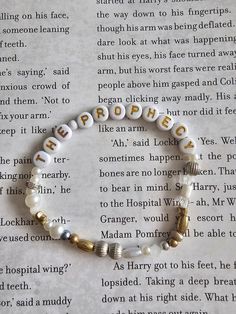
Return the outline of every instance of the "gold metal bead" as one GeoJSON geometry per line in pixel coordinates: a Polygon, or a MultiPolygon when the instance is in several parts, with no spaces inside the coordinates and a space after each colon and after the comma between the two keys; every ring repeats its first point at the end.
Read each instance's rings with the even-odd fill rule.
{"type": "Polygon", "coordinates": [[[181,242],[183,239],[183,235],[180,233],[174,230],[172,231],[171,232],[170,237],[178,242],[181,242]]]}
{"type": "Polygon", "coordinates": [[[176,241],[176,240],[171,238],[171,239],[168,240],[169,245],[174,248],[175,247],[179,246],[178,245],[178,241],[176,241]]]}
{"type": "Polygon", "coordinates": [[[40,211],[35,214],[35,219],[41,223],[42,225],[46,223],[48,220],[47,216],[44,212],[40,211]]]}
{"type": "Polygon", "coordinates": [[[187,216],[188,214],[188,208],[178,207],[178,215],[181,216],[187,216]]]}
{"type": "Polygon", "coordinates": [[[179,216],[177,222],[176,231],[182,234],[183,234],[187,231],[188,227],[188,216],[179,216]]]}
{"type": "Polygon", "coordinates": [[[70,239],[69,239],[71,244],[78,244],[79,240],[80,240],[78,235],[76,233],[72,233],[74,234],[71,234],[70,239]]]}
{"type": "Polygon", "coordinates": [[[88,252],[92,252],[94,249],[94,243],[91,241],[83,239],[81,239],[77,244],[78,248],[84,251],[88,252]]]}

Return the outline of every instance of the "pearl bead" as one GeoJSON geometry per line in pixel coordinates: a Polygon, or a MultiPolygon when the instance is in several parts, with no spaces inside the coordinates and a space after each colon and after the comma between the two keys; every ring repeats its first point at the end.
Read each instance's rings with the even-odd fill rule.
{"type": "Polygon", "coordinates": [[[47,153],[43,151],[38,151],[34,156],[33,158],[33,162],[35,166],[41,169],[45,168],[46,167],[50,164],[51,160],[51,156],[47,153]]]}
{"type": "Polygon", "coordinates": [[[179,141],[179,147],[180,151],[184,154],[194,154],[196,150],[196,144],[194,140],[188,137],[185,138],[179,141]]]}
{"type": "Polygon", "coordinates": [[[43,147],[45,151],[49,154],[53,154],[59,151],[59,150],[61,146],[61,144],[59,140],[58,140],[54,137],[50,137],[46,139],[45,140],[43,144],[43,147]]]}
{"type": "Polygon", "coordinates": [[[122,255],[124,258],[128,258],[137,257],[141,255],[142,255],[142,251],[139,247],[135,246],[136,247],[129,247],[125,249],[122,251],[122,255]]]}
{"type": "Polygon", "coordinates": [[[163,131],[167,131],[171,129],[172,128],[174,123],[174,119],[169,115],[160,115],[156,121],[157,126],[159,129],[163,131]]]}
{"type": "Polygon", "coordinates": [[[185,197],[186,198],[190,198],[193,188],[193,186],[191,185],[184,184],[182,187],[180,192],[181,196],[185,197]]]}
{"type": "Polygon", "coordinates": [[[50,236],[54,239],[60,239],[61,236],[64,231],[64,227],[62,225],[54,224],[53,224],[49,230],[49,232],[50,236]]]}
{"type": "Polygon", "coordinates": [[[159,111],[156,105],[149,105],[147,106],[143,109],[143,111],[142,116],[144,120],[148,122],[152,122],[156,121],[159,115],[159,111]]]}
{"type": "Polygon", "coordinates": [[[45,230],[45,231],[49,231],[50,229],[54,224],[49,218],[47,221],[47,222],[44,223],[43,226],[45,230]]]}
{"type": "Polygon", "coordinates": [[[32,208],[30,207],[35,207],[40,204],[40,197],[39,195],[35,193],[36,194],[27,195],[25,199],[25,203],[27,207],[32,208]]]}
{"type": "Polygon", "coordinates": [[[92,112],[93,119],[97,122],[105,122],[109,117],[109,112],[108,108],[104,105],[100,105],[96,107],[95,107],[92,112]]]}
{"type": "Polygon", "coordinates": [[[152,256],[156,256],[156,257],[160,255],[162,250],[160,246],[156,244],[153,244],[150,248],[151,254],[152,256]]]}
{"type": "Polygon", "coordinates": [[[150,255],[151,253],[151,248],[149,246],[145,245],[143,247],[142,245],[141,251],[142,249],[142,254],[146,256],[150,255]]]}
{"type": "Polygon", "coordinates": [[[111,119],[116,120],[122,120],[125,116],[126,110],[123,104],[119,103],[111,105],[110,109],[109,110],[111,119]]]}
{"type": "Polygon", "coordinates": [[[130,104],[126,107],[126,115],[129,119],[134,120],[135,120],[141,117],[142,113],[142,106],[138,103],[135,102],[130,104]]]}
{"type": "Polygon", "coordinates": [[[172,136],[178,140],[180,140],[186,137],[187,137],[188,133],[188,127],[183,123],[178,123],[180,122],[176,123],[175,123],[172,128],[171,131],[172,136]]]}
{"type": "Polygon", "coordinates": [[[33,167],[32,171],[31,169],[31,174],[34,175],[39,175],[43,172],[42,171],[41,169],[37,167],[33,167]]]}
{"type": "Polygon", "coordinates": [[[94,122],[92,115],[88,112],[83,112],[77,117],[77,121],[79,128],[83,128],[84,129],[89,128],[93,126],[94,122]]]}
{"type": "Polygon", "coordinates": [[[39,192],[35,189],[27,188],[26,187],[26,192],[25,190],[26,195],[31,195],[39,192]]]}
{"type": "Polygon", "coordinates": [[[71,139],[72,135],[72,131],[70,127],[68,125],[64,124],[57,126],[54,132],[55,137],[61,142],[64,142],[70,139],[71,139]]]}
{"type": "Polygon", "coordinates": [[[78,125],[76,121],[74,120],[70,120],[68,123],[68,125],[72,131],[76,131],[74,130],[78,129],[78,125]]]}
{"type": "Polygon", "coordinates": [[[30,182],[31,182],[36,185],[38,185],[40,181],[41,177],[37,175],[35,175],[30,178],[30,182]]]}

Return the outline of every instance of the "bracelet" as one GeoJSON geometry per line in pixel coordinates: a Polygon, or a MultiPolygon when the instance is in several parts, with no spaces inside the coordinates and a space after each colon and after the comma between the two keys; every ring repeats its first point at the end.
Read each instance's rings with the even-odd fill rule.
{"type": "Polygon", "coordinates": [[[188,228],[188,208],[190,200],[190,196],[193,189],[193,185],[194,177],[200,173],[200,169],[196,152],[196,144],[194,140],[188,136],[188,127],[183,123],[178,122],[174,123],[173,116],[160,114],[156,105],[152,104],[143,108],[139,103],[132,103],[126,106],[119,103],[108,106],[100,105],[94,108],[91,114],[88,112],[82,112],[75,120],[71,120],[68,124],[62,124],[54,129],[54,136],[47,137],[43,144],[43,150],[37,151],[33,158],[34,167],[31,171],[31,176],[30,180],[26,182],[26,195],[25,202],[26,206],[30,208],[30,212],[35,219],[48,231],[52,239],[58,239],[67,240],[80,249],[87,252],[94,252],[97,256],[102,257],[109,255],[111,258],[116,260],[122,257],[127,258],[132,258],[137,256],[154,254],[156,256],[160,254],[163,250],[167,250],[171,247],[176,247],[182,240],[184,235],[188,228]],[[40,195],[39,191],[42,169],[46,168],[51,162],[51,155],[55,153],[60,149],[61,145],[72,137],[72,134],[74,130],[90,128],[96,122],[101,123],[107,120],[109,117],[114,120],[120,120],[126,117],[131,120],[139,119],[141,115],[146,122],[155,122],[158,128],[163,131],[170,131],[172,135],[177,142],[180,151],[183,155],[183,159],[185,164],[181,181],[181,186],[180,194],[176,200],[178,212],[176,230],[171,231],[168,238],[164,240],[159,244],[155,243],[151,245],[134,246],[125,248],[119,243],[113,243],[109,244],[102,240],[93,242],[89,240],[81,239],[78,234],[72,233],[61,224],[56,223],[49,219],[44,211],[40,210],[40,195]]]}

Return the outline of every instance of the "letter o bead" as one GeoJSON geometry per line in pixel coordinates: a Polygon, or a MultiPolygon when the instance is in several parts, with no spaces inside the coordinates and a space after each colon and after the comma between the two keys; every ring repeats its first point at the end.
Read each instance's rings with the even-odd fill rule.
{"type": "Polygon", "coordinates": [[[59,126],[55,129],[55,130],[54,134],[57,139],[61,142],[64,142],[68,140],[72,137],[72,131],[68,125],[64,124],[63,124],[59,126]]]}
{"type": "Polygon", "coordinates": [[[172,128],[174,123],[174,119],[169,115],[160,115],[157,120],[156,123],[158,128],[163,131],[167,131],[171,129],[172,128]]]}
{"type": "Polygon", "coordinates": [[[119,103],[118,104],[114,104],[110,107],[110,111],[109,109],[111,119],[116,120],[121,120],[125,117],[126,111],[126,110],[123,104],[119,103]]]}
{"type": "Polygon", "coordinates": [[[88,112],[83,112],[77,117],[77,121],[79,128],[85,128],[83,129],[89,128],[93,126],[94,122],[92,115],[88,112]]]}

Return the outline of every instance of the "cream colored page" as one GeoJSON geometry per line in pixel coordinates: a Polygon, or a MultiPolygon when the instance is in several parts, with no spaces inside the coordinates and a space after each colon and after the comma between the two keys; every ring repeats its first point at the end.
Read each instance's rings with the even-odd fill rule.
{"type": "MultiPolygon", "coordinates": [[[[0,10],[0,134],[0,198],[1,202],[0,221],[0,313],[127,314],[199,314],[234,313],[236,299],[235,288],[235,183],[235,145],[236,141],[235,126],[235,67],[235,1],[163,1],[116,0],[80,1],[3,1],[0,10]],[[128,103],[137,101],[143,106],[154,102],[162,113],[171,114],[175,120],[188,124],[190,134],[197,142],[202,172],[195,180],[189,213],[189,228],[181,244],[158,256],[155,252],[150,256],[114,261],[108,257],[100,258],[82,251],[66,242],[53,240],[32,218],[24,202],[25,181],[29,179],[33,154],[41,148],[44,139],[52,135],[52,128],[77,117],[83,111],[91,111],[96,104],[128,103]]],[[[53,157],[53,161],[43,174],[41,190],[41,208],[45,210],[50,218],[61,223],[84,239],[95,241],[101,239],[110,243],[119,242],[125,247],[159,244],[175,226],[177,211],[174,200],[179,195],[180,187],[178,174],[183,167],[177,146],[168,132],[158,131],[156,125],[139,120],[135,121],[109,121],[94,125],[92,129],[75,131],[71,140],[63,144],[60,152],[53,157]]]]}

